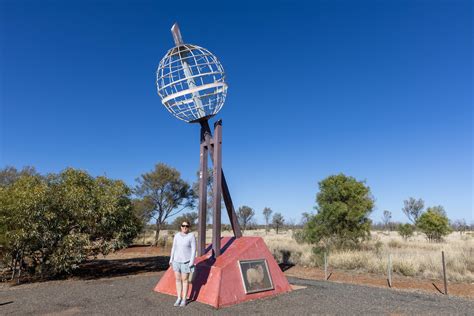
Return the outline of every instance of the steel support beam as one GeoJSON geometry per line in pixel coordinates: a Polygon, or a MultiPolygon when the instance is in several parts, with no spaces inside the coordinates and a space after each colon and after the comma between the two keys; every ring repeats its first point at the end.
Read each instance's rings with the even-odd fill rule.
{"type": "Polygon", "coordinates": [[[208,147],[206,143],[205,132],[206,132],[202,127],[201,130],[200,158],[199,185],[199,206],[198,241],[198,247],[197,251],[199,256],[203,255],[205,250],[206,236],[207,210],[207,193],[208,171],[208,147]]]}
{"type": "MultiPolygon", "coordinates": [[[[222,193],[225,205],[233,231],[235,237],[238,238],[242,237],[240,225],[238,221],[233,203],[228,186],[226,180],[223,169],[221,169],[222,189],[222,193]]],[[[205,120],[200,122],[201,126],[201,134],[204,135],[205,141],[209,149],[210,157],[211,155],[211,160],[215,160],[214,159],[213,149],[211,145],[212,139],[212,134],[207,120],[205,120]]],[[[222,121],[220,119],[216,124],[222,125],[222,121]]]]}
{"type": "Polygon", "coordinates": [[[213,226],[212,247],[216,258],[220,255],[221,235],[221,207],[222,185],[222,128],[221,121],[217,121],[214,127],[214,134],[213,141],[211,147],[213,147],[213,172],[214,177],[213,182],[213,226]]]}

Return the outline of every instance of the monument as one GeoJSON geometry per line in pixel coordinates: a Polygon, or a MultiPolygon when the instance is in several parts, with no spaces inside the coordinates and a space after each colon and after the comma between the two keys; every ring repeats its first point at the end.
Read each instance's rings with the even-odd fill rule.
{"type": "MultiPolygon", "coordinates": [[[[184,43],[178,26],[175,22],[171,29],[175,46],[169,50],[159,63],[156,79],[158,93],[166,109],[177,118],[187,123],[200,123],[199,211],[196,268],[196,276],[189,289],[190,299],[211,305],[217,308],[290,291],[291,287],[261,237],[243,237],[222,166],[222,120],[214,122],[214,134],[213,136],[208,121],[219,112],[225,101],[228,86],[225,81],[225,72],[217,57],[206,49],[195,45],[184,43]],[[208,177],[208,156],[210,156],[213,166],[213,204],[212,243],[206,247],[207,181],[208,177]],[[233,237],[221,238],[221,209],[222,197],[233,231],[233,237]]],[[[176,295],[174,275],[171,266],[155,287],[155,291],[171,295],[176,295]]]]}

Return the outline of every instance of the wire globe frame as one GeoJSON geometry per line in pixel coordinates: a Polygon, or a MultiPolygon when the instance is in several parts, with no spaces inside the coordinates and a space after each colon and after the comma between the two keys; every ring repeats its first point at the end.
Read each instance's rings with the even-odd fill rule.
{"type": "Polygon", "coordinates": [[[188,122],[196,122],[203,119],[207,119],[213,116],[219,112],[224,104],[227,92],[227,85],[225,81],[225,73],[223,68],[216,56],[206,49],[195,45],[187,44],[184,44],[171,48],[162,59],[159,64],[156,75],[157,90],[163,104],[169,112],[179,119],[188,122]]]}

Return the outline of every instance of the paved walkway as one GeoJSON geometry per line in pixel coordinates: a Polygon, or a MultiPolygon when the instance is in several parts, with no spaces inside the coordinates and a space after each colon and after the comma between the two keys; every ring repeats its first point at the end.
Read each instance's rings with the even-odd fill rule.
{"type": "Polygon", "coordinates": [[[77,280],[55,281],[0,288],[0,315],[139,315],[206,315],[211,314],[234,315],[301,315],[316,314],[361,315],[374,314],[451,315],[455,314],[464,315],[474,315],[474,301],[465,299],[400,291],[362,286],[289,278],[289,282],[302,288],[289,293],[270,298],[241,304],[217,310],[209,306],[194,302],[183,308],[173,307],[174,297],[153,292],[154,287],[163,273],[154,273],[90,280],[77,280]]]}

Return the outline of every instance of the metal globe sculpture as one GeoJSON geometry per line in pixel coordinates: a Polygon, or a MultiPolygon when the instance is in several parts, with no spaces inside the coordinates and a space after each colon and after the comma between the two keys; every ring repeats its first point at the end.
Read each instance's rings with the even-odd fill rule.
{"type": "Polygon", "coordinates": [[[200,123],[200,154],[198,244],[197,252],[199,257],[206,252],[206,232],[208,168],[208,159],[210,155],[213,166],[213,190],[212,195],[213,221],[212,248],[213,256],[218,257],[221,251],[220,243],[221,227],[221,199],[223,199],[235,237],[239,239],[242,235],[233,203],[222,168],[222,120],[214,121],[214,137],[209,125],[209,119],[219,112],[225,101],[227,90],[224,69],[216,57],[206,49],[198,46],[184,43],[177,22],[171,28],[175,46],[169,50],[159,63],[156,75],[157,90],[163,104],[169,112],[179,119],[191,123],[200,123]]]}
{"type": "MultiPolygon", "coordinates": [[[[214,55],[204,48],[184,43],[176,23],[171,29],[176,46],[167,52],[158,67],[156,81],[158,92],[166,109],[179,119],[188,122],[197,122],[200,126],[200,143],[198,223],[197,257],[194,261],[197,275],[191,284],[191,294],[196,301],[211,305],[217,308],[291,291],[291,287],[282,271],[260,237],[243,237],[242,233],[222,165],[222,120],[215,121],[213,133],[209,125],[209,119],[221,109],[225,100],[227,89],[223,67],[214,55]],[[221,237],[222,200],[225,206],[234,235],[234,238],[221,237]],[[212,216],[212,239],[211,246],[206,246],[208,203],[209,196],[211,196],[212,216]],[[261,276],[267,281],[250,286],[249,271],[256,267],[261,267],[261,276]],[[212,192],[208,192],[209,176],[208,157],[212,163],[212,192]],[[243,285],[238,286],[239,278],[243,285]]],[[[155,291],[167,294],[175,295],[177,291],[175,272],[170,267],[156,286],[155,291]]]]}
{"type": "Polygon", "coordinates": [[[208,119],[218,113],[222,107],[225,101],[227,91],[227,87],[224,70],[216,56],[206,49],[195,45],[188,44],[184,44],[177,23],[171,28],[176,46],[170,49],[162,59],[159,64],[156,75],[157,90],[163,104],[169,112],[179,119],[188,122],[197,122],[208,119]]]}

